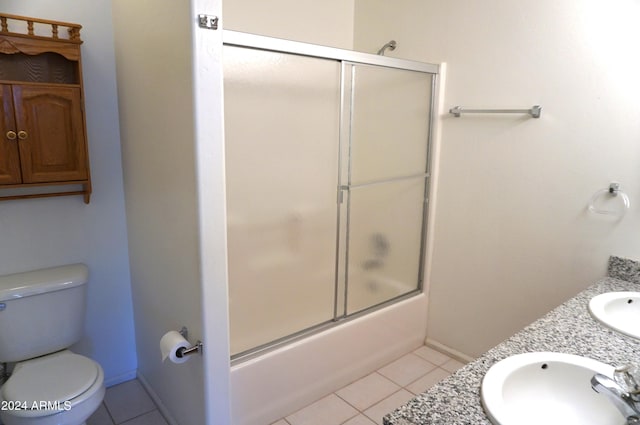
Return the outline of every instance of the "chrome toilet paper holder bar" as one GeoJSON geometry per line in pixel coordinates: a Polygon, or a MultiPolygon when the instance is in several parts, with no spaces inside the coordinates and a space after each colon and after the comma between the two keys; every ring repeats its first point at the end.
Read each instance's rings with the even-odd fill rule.
{"type": "MultiPolygon", "coordinates": [[[[202,354],[203,350],[203,344],[199,339],[195,344],[188,348],[181,348],[177,350],[176,355],[179,359],[180,358],[194,354],[198,353],[202,354]]],[[[179,332],[184,338],[188,340],[188,329],[184,325],[179,332]]]]}

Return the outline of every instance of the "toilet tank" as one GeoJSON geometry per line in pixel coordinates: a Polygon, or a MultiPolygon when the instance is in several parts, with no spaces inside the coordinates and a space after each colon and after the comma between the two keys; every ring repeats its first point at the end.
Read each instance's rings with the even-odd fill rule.
{"type": "Polygon", "coordinates": [[[84,327],[86,288],[88,280],[88,268],[81,263],[1,276],[0,277],[0,362],[16,362],[51,353],[66,348],[82,338],[84,327]]]}

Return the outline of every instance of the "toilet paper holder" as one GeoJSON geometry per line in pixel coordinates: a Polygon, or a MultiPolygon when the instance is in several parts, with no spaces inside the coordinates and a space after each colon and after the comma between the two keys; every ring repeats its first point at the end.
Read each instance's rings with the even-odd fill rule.
{"type": "MultiPolygon", "coordinates": [[[[180,358],[194,354],[198,353],[202,354],[203,350],[203,344],[199,339],[195,344],[188,348],[181,348],[176,352],[176,356],[180,358]]],[[[188,340],[188,329],[184,325],[179,332],[184,338],[188,340]]]]}

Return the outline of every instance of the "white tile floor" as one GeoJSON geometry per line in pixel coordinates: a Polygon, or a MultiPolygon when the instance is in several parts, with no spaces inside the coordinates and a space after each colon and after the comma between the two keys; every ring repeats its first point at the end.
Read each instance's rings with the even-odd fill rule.
{"type": "MultiPolygon", "coordinates": [[[[283,418],[271,425],[381,425],[383,416],[446,377],[464,364],[429,347],[423,346],[388,364],[374,372],[315,402],[306,407],[283,418]]],[[[108,388],[102,405],[88,421],[86,425],[168,425],[138,380],[133,380],[108,388]]]]}
{"type": "Polygon", "coordinates": [[[138,380],[131,380],[115,386],[108,388],[105,395],[104,401],[100,407],[87,421],[87,425],[167,425],[167,423],[158,410],[154,403],[138,380]]]}
{"type": "Polygon", "coordinates": [[[429,347],[423,346],[349,385],[272,424],[275,425],[382,425],[382,417],[386,414],[405,403],[416,395],[426,390],[461,367],[462,363],[429,347]]]}

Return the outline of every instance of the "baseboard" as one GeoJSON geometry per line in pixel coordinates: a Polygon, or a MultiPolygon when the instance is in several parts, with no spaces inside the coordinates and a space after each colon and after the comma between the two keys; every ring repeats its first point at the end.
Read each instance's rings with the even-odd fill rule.
{"type": "Polygon", "coordinates": [[[118,384],[132,380],[136,378],[137,372],[136,370],[132,370],[125,373],[110,378],[106,380],[105,381],[104,383],[107,388],[118,384]]]}
{"type": "Polygon", "coordinates": [[[137,377],[156,405],[161,414],[169,425],[178,425],[177,421],[173,418],[171,414],[153,389],[149,384],[145,377],[138,371],[137,377]]]}
{"type": "Polygon", "coordinates": [[[476,359],[446,345],[433,340],[427,337],[424,344],[434,349],[450,356],[451,357],[464,363],[468,363],[476,359]]]}

